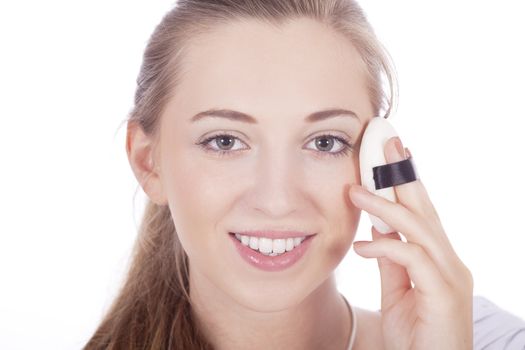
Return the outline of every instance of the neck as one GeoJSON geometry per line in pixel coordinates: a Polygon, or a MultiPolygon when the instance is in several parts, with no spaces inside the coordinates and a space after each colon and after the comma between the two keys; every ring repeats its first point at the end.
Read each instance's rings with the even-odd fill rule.
{"type": "Polygon", "coordinates": [[[347,343],[351,327],[351,320],[345,303],[336,286],[334,273],[316,289],[298,304],[286,309],[273,312],[266,311],[262,312],[246,308],[218,289],[203,276],[191,270],[190,277],[190,294],[193,304],[192,312],[200,324],[204,333],[216,350],[231,349],[305,349],[337,349],[346,350],[347,343]]]}

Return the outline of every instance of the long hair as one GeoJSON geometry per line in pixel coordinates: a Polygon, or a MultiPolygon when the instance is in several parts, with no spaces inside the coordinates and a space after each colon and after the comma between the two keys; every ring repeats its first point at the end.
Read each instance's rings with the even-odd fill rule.
{"type": "MultiPolygon", "coordinates": [[[[325,24],[348,39],[356,48],[366,65],[367,89],[374,115],[378,116],[385,110],[384,118],[389,116],[397,100],[397,83],[394,66],[386,49],[381,45],[360,6],[353,0],[179,0],[156,27],[147,44],[137,81],[134,104],[127,119],[127,123],[135,123],[155,140],[158,136],[159,119],[169,98],[177,93],[177,83],[183,71],[181,65],[184,49],[193,38],[212,31],[215,26],[241,19],[252,19],[278,26],[296,18],[311,18],[325,24]],[[389,94],[385,92],[385,76],[388,82],[389,94]]],[[[168,205],[158,205],[148,200],[143,216],[126,278],[110,308],[84,349],[214,349],[207,340],[197,320],[192,313],[192,302],[189,295],[188,258],[178,238],[168,205]]]]}

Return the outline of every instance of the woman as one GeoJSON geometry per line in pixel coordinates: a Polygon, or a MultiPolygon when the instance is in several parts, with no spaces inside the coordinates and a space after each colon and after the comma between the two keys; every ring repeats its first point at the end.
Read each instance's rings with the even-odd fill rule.
{"type": "MultiPolygon", "coordinates": [[[[370,118],[390,116],[394,100],[395,77],[387,54],[377,40],[360,7],[354,1],[182,0],[160,22],[147,45],[135,95],[135,105],[129,117],[126,149],[133,172],[149,198],[126,284],[85,349],[467,349],[473,347],[473,280],[470,272],[453,250],[421,180],[395,187],[400,203],[394,204],[364,191],[359,185],[358,153],[360,138],[370,118]],[[381,236],[372,228],[373,242],[353,242],[355,251],[366,258],[378,258],[382,285],[381,312],[366,311],[350,304],[336,289],[334,271],[352,245],[362,210],[379,217],[406,237],[406,242],[396,233],[381,236]],[[389,98],[382,87],[381,77],[389,80],[389,98]]],[[[385,153],[388,163],[404,159],[408,152],[397,137],[386,143],[385,153]]]]}

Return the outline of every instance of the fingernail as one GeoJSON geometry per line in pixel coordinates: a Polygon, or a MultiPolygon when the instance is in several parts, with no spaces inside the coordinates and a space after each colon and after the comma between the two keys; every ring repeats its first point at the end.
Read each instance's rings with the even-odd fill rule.
{"type": "Polygon", "coordinates": [[[407,148],[409,147],[405,147],[405,153],[407,157],[408,158],[412,157],[412,155],[409,149],[407,148]]]}
{"type": "Polygon", "coordinates": [[[365,247],[370,243],[372,242],[368,241],[354,241],[353,244],[354,249],[360,249],[365,247]]]}
{"type": "Polygon", "coordinates": [[[367,189],[359,185],[358,185],[353,186],[353,187],[356,193],[365,195],[369,195],[370,193],[367,189]]]}
{"type": "Polygon", "coordinates": [[[405,150],[401,141],[399,137],[395,137],[395,145],[399,155],[402,159],[406,159],[405,150]]]}

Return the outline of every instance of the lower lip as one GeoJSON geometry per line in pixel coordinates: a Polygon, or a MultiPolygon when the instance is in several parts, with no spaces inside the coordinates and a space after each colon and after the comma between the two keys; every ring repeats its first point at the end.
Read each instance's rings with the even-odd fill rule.
{"type": "Polygon", "coordinates": [[[252,249],[248,246],[243,245],[235,236],[233,233],[229,233],[229,235],[233,241],[237,250],[243,259],[253,266],[265,271],[280,271],[290,267],[298,261],[299,261],[309,247],[314,235],[307,236],[302,242],[302,243],[290,251],[286,251],[282,254],[278,256],[268,256],[252,249]]]}

